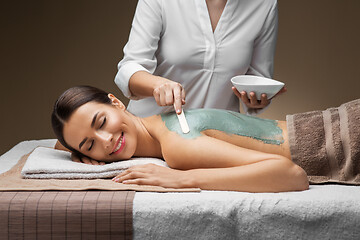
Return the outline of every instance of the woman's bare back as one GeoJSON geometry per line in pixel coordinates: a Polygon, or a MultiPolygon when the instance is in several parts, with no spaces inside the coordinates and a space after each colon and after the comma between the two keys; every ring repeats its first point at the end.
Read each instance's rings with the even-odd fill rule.
{"type": "Polygon", "coordinates": [[[218,148],[219,142],[213,143],[210,138],[216,139],[243,148],[253,150],[260,152],[281,155],[290,159],[290,153],[287,134],[286,122],[258,118],[249,116],[234,112],[214,109],[198,109],[185,111],[186,116],[190,127],[190,133],[186,134],[182,134],[180,126],[175,113],[170,113],[154,116],[147,119],[148,124],[145,124],[150,132],[161,144],[163,148],[171,149],[179,154],[186,152],[189,148],[193,148],[193,145],[206,143],[208,148],[217,148],[217,152],[221,153],[224,149],[218,148]],[[188,149],[183,147],[188,145],[188,149]]]}

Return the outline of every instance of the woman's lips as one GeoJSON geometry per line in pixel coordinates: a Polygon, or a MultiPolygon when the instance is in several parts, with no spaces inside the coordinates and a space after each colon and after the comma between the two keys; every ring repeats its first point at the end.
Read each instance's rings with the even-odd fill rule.
{"type": "Polygon", "coordinates": [[[118,140],[112,153],[110,154],[117,154],[121,152],[124,148],[125,144],[125,139],[124,132],[122,132],[122,133],[118,140]]]}

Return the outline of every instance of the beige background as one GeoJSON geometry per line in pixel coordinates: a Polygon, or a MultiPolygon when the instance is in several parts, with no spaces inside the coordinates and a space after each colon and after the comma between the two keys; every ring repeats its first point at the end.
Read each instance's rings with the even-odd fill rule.
{"type": "MultiPolygon", "coordinates": [[[[0,155],[22,140],[54,138],[50,123],[50,115],[53,104],[59,94],[69,87],[82,84],[93,85],[114,93],[123,98],[113,81],[118,61],[123,57],[122,49],[127,40],[137,0],[109,0],[105,1],[95,0],[29,1],[23,0],[2,2],[0,50],[1,56],[0,133],[0,155]]],[[[275,60],[275,79],[285,82],[289,92],[274,100],[271,107],[260,117],[284,119],[286,114],[326,108],[360,97],[360,30],[360,0],[279,0],[279,27],[278,42],[275,60]]]]}

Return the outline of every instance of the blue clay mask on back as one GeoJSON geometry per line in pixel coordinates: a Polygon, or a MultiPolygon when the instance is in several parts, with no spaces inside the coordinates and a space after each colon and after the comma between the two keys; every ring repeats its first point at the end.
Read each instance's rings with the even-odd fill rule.
{"type": "Polygon", "coordinates": [[[194,109],[185,111],[186,118],[190,129],[190,132],[186,134],[182,133],[180,125],[175,112],[161,114],[161,117],[168,129],[187,139],[193,139],[200,136],[202,131],[213,129],[214,130],[218,130],[230,134],[235,134],[241,136],[249,137],[263,142],[267,144],[274,144],[279,145],[284,142],[282,135],[282,129],[278,127],[277,121],[268,119],[263,119],[234,112],[225,110],[213,109],[194,109]]]}

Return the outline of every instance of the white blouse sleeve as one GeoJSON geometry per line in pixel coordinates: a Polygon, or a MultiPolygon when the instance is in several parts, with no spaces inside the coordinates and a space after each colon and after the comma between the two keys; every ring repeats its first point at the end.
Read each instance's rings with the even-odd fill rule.
{"type": "Polygon", "coordinates": [[[157,60],[154,54],[158,48],[158,44],[162,31],[163,24],[161,14],[161,9],[160,0],[139,0],[135,13],[128,41],[123,50],[125,55],[118,65],[118,71],[115,78],[115,83],[127,98],[136,99],[138,98],[132,95],[129,89],[129,79],[135,72],[142,71],[148,72],[152,74],[156,70],[157,60]]]}
{"type": "Polygon", "coordinates": [[[275,2],[265,21],[261,31],[256,39],[254,43],[253,54],[251,62],[247,75],[254,75],[261,76],[269,78],[272,78],[273,72],[273,65],[276,46],[278,25],[278,13],[277,2],[275,2]]]}
{"type": "MultiPolygon", "coordinates": [[[[278,25],[278,14],[277,1],[275,1],[265,21],[261,31],[255,41],[254,44],[253,54],[250,66],[246,74],[247,75],[255,75],[270,78],[273,76],[274,58],[276,46],[278,25]]],[[[265,110],[270,104],[266,107],[262,109],[248,109],[245,104],[242,103],[243,108],[246,113],[250,115],[254,115],[259,114],[265,110]]]]}

